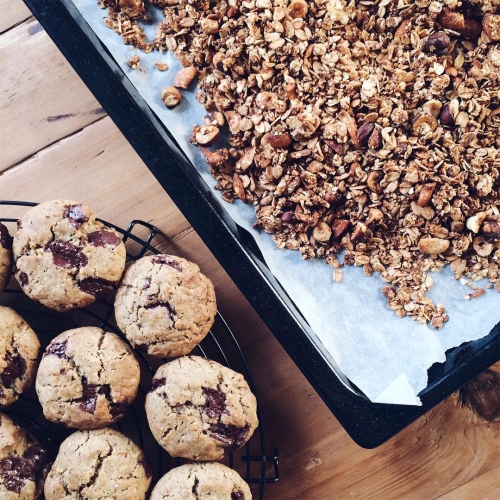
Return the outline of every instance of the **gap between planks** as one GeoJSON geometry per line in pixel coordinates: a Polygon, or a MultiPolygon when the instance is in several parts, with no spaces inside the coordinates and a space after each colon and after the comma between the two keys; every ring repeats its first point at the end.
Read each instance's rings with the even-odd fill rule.
{"type": "Polygon", "coordinates": [[[0,36],[1,36],[7,33],[11,30],[26,22],[30,22],[35,20],[35,16],[31,15],[18,21],[12,25],[0,31],[0,36]]]}

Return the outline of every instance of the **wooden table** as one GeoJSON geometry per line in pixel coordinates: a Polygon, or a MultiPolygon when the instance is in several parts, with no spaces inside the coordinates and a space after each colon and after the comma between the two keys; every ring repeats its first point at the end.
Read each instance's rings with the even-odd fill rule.
{"type": "Polygon", "coordinates": [[[281,481],[267,488],[268,499],[406,498],[411,499],[491,499],[500,497],[500,424],[480,422],[470,410],[456,407],[456,396],[451,397],[383,446],[373,450],[360,449],[348,436],[173,203],[20,0],[0,0],[0,198],[39,201],[57,198],[71,198],[88,204],[103,218],[123,226],[133,218],[139,218],[157,225],[167,237],[161,249],[194,260],[215,283],[220,309],[237,335],[255,376],[270,453],[279,446],[281,481]]]}

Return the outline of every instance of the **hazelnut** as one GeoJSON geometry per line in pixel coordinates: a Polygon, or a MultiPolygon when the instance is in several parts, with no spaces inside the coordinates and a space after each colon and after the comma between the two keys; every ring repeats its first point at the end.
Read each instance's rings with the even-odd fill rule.
{"type": "Polygon", "coordinates": [[[187,90],[192,81],[194,80],[197,75],[198,71],[195,67],[187,67],[180,70],[176,75],[173,82],[173,86],[182,89],[187,90]]]}
{"type": "Polygon", "coordinates": [[[262,137],[261,144],[263,146],[269,144],[273,149],[277,149],[286,148],[290,146],[292,142],[292,137],[287,133],[273,133],[271,132],[266,134],[262,137]]]}
{"type": "Polygon", "coordinates": [[[313,236],[315,240],[321,243],[325,243],[329,241],[332,234],[332,230],[328,224],[324,222],[319,222],[315,227],[313,231],[313,236]]]}
{"type": "Polygon", "coordinates": [[[447,7],[443,7],[443,10],[437,18],[437,20],[443,28],[452,30],[458,32],[465,29],[465,18],[463,14],[459,13],[453,11],[447,7]]]}
{"type": "Polygon", "coordinates": [[[435,181],[434,183],[429,183],[422,186],[417,203],[418,207],[424,207],[428,205],[431,199],[434,192],[436,185],[435,181]]]}
{"type": "Polygon", "coordinates": [[[350,224],[350,220],[340,219],[335,219],[332,224],[333,236],[336,240],[337,239],[343,236],[346,232],[350,224]]]}
{"type": "Polygon", "coordinates": [[[450,111],[450,106],[446,103],[441,109],[439,116],[439,119],[442,124],[447,126],[451,126],[455,125],[455,120],[453,116],[450,111]]]}
{"type": "Polygon", "coordinates": [[[442,32],[435,32],[429,36],[425,44],[424,49],[426,52],[433,53],[440,55],[444,54],[450,46],[451,42],[450,37],[446,33],[442,32]]]}
{"type": "Polygon", "coordinates": [[[182,99],[182,95],[178,89],[174,87],[165,87],[162,92],[161,98],[167,107],[172,108],[176,106],[180,103],[182,99]]]}
{"type": "Polygon", "coordinates": [[[473,241],[473,247],[476,253],[480,256],[485,257],[491,254],[491,253],[493,249],[493,245],[487,241],[486,240],[484,236],[476,236],[473,241]]]}
{"type": "Polygon", "coordinates": [[[296,220],[295,213],[292,211],[287,211],[282,214],[280,218],[282,222],[290,222],[296,220]]]}
{"type": "Polygon", "coordinates": [[[482,26],[483,30],[490,40],[495,41],[500,41],[500,15],[488,13],[483,17],[482,26]]]}
{"type": "Polygon", "coordinates": [[[218,127],[211,125],[205,125],[201,126],[195,125],[193,128],[193,137],[195,142],[199,145],[210,146],[218,139],[220,135],[220,131],[218,127]]]}
{"type": "Polygon", "coordinates": [[[289,11],[289,15],[293,18],[304,18],[306,15],[308,11],[308,5],[306,1],[304,0],[292,0],[289,5],[288,7],[289,11]]]}
{"type": "Polygon", "coordinates": [[[369,140],[375,128],[375,124],[368,122],[366,122],[357,129],[357,138],[359,143],[361,147],[367,147],[368,145],[369,140]]]}
{"type": "Polygon", "coordinates": [[[234,18],[239,14],[239,10],[238,9],[234,7],[230,7],[227,12],[228,19],[229,18],[234,18]]]}
{"type": "Polygon", "coordinates": [[[465,38],[473,40],[478,38],[481,35],[483,27],[482,27],[481,23],[473,19],[465,18],[465,28],[457,31],[465,38]]]}
{"type": "Polygon", "coordinates": [[[372,133],[368,140],[368,144],[367,144],[369,149],[375,149],[379,147],[382,141],[381,131],[377,128],[375,128],[372,133]]]}
{"type": "Polygon", "coordinates": [[[495,218],[487,218],[483,224],[481,229],[481,233],[484,237],[487,242],[491,243],[495,242],[500,241],[500,222],[495,218]]]}
{"type": "Polygon", "coordinates": [[[438,238],[421,238],[418,244],[419,250],[423,253],[431,255],[437,255],[445,252],[449,248],[450,244],[449,240],[438,238]]]}

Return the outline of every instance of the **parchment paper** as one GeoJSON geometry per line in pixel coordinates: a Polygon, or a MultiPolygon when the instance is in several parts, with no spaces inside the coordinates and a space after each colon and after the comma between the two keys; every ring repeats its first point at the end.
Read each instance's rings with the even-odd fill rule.
{"type": "MultiPolygon", "coordinates": [[[[408,318],[398,319],[388,305],[380,290],[384,283],[376,273],[370,278],[365,277],[362,268],[345,266],[342,283],[333,283],[332,268],[320,260],[303,261],[298,251],[277,250],[270,235],[251,228],[255,218],[254,208],[239,201],[229,204],[223,201],[201,153],[188,140],[193,124],[201,124],[206,112],[195,99],[195,91],[185,92],[183,101],[176,109],[168,110],[160,99],[161,90],[172,83],[174,76],[181,66],[171,53],[160,54],[156,52],[146,54],[123,44],[121,37],[105,26],[103,20],[107,13],[99,8],[94,0],[72,0],[75,5],[152,109],[165,124],[234,220],[253,235],[271,271],[280,282],[345,375],[353,382],[374,402],[421,405],[418,395],[427,385],[427,370],[433,363],[445,361],[445,351],[467,341],[476,340],[488,334],[499,320],[500,294],[493,290],[474,300],[466,301],[465,296],[470,290],[454,280],[449,266],[440,273],[433,273],[434,285],[428,295],[436,302],[446,306],[450,319],[439,332],[408,318]],[[125,64],[134,54],[139,56],[142,70],[133,70],[125,64]],[[153,67],[159,61],[167,62],[169,70],[164,73],[153,67]]],[[[162,19],[160,10],[149,5],[148,14],[157,21],[162,19]]],[[[154,39],[156,21],[145,28],[149,39],[154,39]]],[[[479,286],[488,284],[479,282],[479,286]]]]}

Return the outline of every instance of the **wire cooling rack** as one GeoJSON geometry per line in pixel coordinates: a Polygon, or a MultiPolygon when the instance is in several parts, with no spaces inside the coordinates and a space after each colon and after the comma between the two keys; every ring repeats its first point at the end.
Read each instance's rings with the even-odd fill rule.
{"type": "MultiPolygon", "coordinates": [[[[108,299],[96,303],[91,306],[61,314],[48,309],[33,301],[23,294],[13,278],[6,291],[0,295],[0,304],[17,310],[37,333],[43,348],[56,336],[66,330],[83,326],[96,326],[119,335],[124,341],[129,343],[115,324],[113,301],[108,299]]],[[[153,484],[171,468],[182,464],[184,460],[171,458],[156,442],[148,428],[144,405],[146,395],[155,371],[165,360],[154,359],[138,351],[134,351],[141,365],[141,381],[137,398],[128,410],[127,415],[112,427],[125,434],[141,446],[153,467],[153,484]]],[[[226,464],[240,473],[250,485],[258,489],[258,498],[264,498],[266,484],[279,481],[278,449],[270,456],[266,454],[266,443],[261,416],[257,408],[260,425],[242,450],[237,451],[226,459],[226,464]]],[[[193,353],[216,361],[245,375],[252,391],[257,396],[252,376],[240,346],[224,318],[217,312],[214,327],[193,353]]],[[[55,458],[60,443],[74,431],[50,422],[45,419],[33,387],[15,403],[3,410],[31,432],[49,449],[55,458]]],[[[153,240],[159,231],[155,226],[140,220],[133,220],[126,230],[108,222],[97,219],[121,234],[127,250],[127,262],[135,261],[147,254],[160,253],[153,245],[153,240]]],[[[12,235],[15,230],[15,224],[26,208],[37,204],[29,202],[0,200],[0,221],[7,225],[12,235]]]]}

